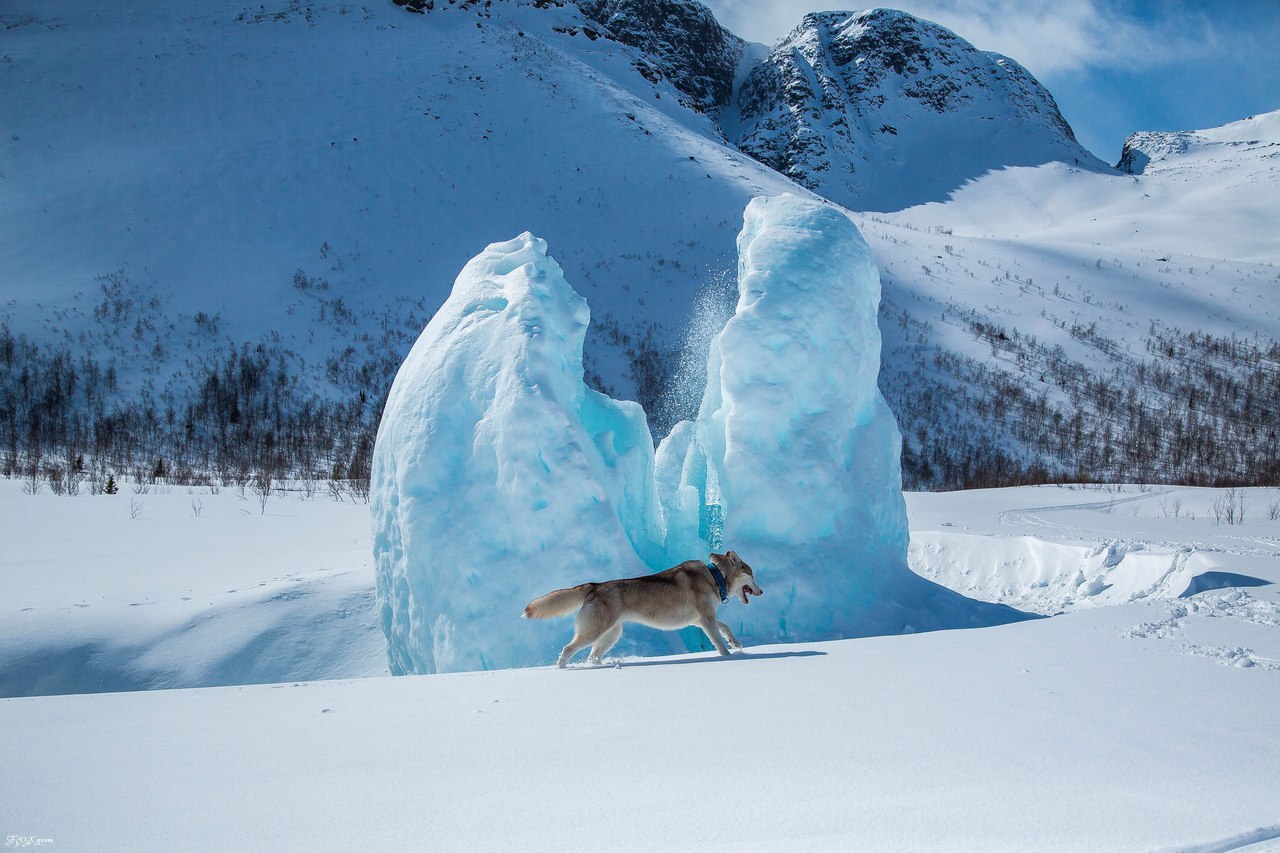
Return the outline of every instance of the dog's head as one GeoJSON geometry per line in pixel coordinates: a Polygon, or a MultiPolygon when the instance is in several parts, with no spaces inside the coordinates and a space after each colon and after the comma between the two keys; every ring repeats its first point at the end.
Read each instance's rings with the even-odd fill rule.
{"type": "Polygon", "coordinates": [[[764,593],[756,581],[752,568],[747,564],[733,551],[728,551],[725,555],[711,554],[712,558],[725,576],[731,594],[739,597],[743,604],[749,603],[749,595],[759,596],[764,593]]]}

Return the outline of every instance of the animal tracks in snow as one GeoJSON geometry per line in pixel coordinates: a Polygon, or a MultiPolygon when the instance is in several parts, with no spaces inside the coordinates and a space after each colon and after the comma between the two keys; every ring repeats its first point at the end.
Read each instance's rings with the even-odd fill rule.
{"type": "Polygon", "coordinates": [[[1184,654],[1212,659],[1229,666],[1267,670],[1280,670],[1280,661],[1257,654],[1254,650],[1241,646],[1223,646],[1192,641],[1186,636],[1188,627],[1196,619],[1228,619],[1272,628],[1280,626],[1280,606],[1252,595],[1240,589],[1233,589],[1220,593],[1204,593],[1193,598],[1163,603],[1167,615],[1162,619],[1142,623],[1127,630],[1122,636],[1130,638],[1178,641],[1178,649],[1184,654]]]}

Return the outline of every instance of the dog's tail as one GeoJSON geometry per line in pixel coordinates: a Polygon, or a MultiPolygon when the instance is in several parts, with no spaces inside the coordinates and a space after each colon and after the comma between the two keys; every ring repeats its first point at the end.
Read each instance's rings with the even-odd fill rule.
{"type": "Polygon", "coordinates": [[[526,607],[523,614],[525,618],[544,619],[567,615],[580,607],[583,603],[586,595],[592,584],[584,584],[570,588],[556,590],[533,600],[526,607]]]}

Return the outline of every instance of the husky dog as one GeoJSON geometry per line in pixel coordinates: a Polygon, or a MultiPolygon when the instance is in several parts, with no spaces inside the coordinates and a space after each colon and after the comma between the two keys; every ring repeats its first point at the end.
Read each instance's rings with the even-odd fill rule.
{"type": "Polygon", "coordinates": [[[740,597],[743,604],[747,604],[749,595],[763,595],[751,569],[733,550],[723,554],[711,553],[709,562],[690,560],[672,568],[647,576],[584,584],[551,592],[532,601],[525,608],[523,617],[543,619],[566,615],[578,608],[574,636],[559,655],[556,666],[562,668],[579,650],[591,646],[589,662],[597,664],[619,639],[624,622],[631,621],[662,629],[676,629],[692,625],[700,626],[722,656],[730,654],[724,639],[737,650],[743,648],[727,624],[716,619],[717,607],[732,595],[740,597]]]}

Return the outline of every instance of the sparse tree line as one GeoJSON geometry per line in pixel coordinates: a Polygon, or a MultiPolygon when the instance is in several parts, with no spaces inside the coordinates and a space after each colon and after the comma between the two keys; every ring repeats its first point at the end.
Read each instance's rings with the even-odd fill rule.
{"type": "MultiPolygon", "coordinates": [[[[101,334],[42,345],[0,323],[0,473],[60,492],[106,491],[124,476],[132,482],[270,488],[281,481],[329,481],[338,490],[366,498],[376,426],[393,376],[426,317],[422,303],[359,312],[331,293],[329,283],[298,271],[293,283],[300,300],[289,312],[305,308],[342,343],[311,371],[299,356],[271,338],[257,344],[216,343],[218,318],[194,317],[207,348],[158,393],[150,381],[135,390],[120,379],[117,360],[144,354],[104,342],[161,322],[160,305],[142,302],[121,275],[103,277],[103,300],[93,313],[101,334]]],[[[954,489],[1056,482],[1160,482],[1196,485],[1280,485],[1280,344],[1268,340],[1187,332],[1152,322],[1140,356],[1101,334],[1095,325],[1058,325],[1101,358],[1089,365],[968,307],[949,303],[944,316],[990,348],[990,359],[977,359],[934,346],[931,326],[885,300],[881,323],[897,323],[916,341],[887,358],[879,383],[902,428],[904,485],[911,489],[954,489]]],[[[696,399],[675,391],[681,362],[691,355],[665,343],[661,330],[651,324],[636,332],[607,316],[592,327],[593,340],[621,353],[657,440],[678,420],[696,415],[696,399]]],[[[588,351],[587,383],[616,396],[599,376],[588,351]]],[[[142,371],[156,376],[163,353],[150,353],[142,371]]]]}
{"type": "Polygon", "coordinates": [[[391,377],[359,375],[380,391],[372,398],[365,390],[326,398],[302,386],[284,353],[265,344],[227,346],[194,372],[184,397],[170,389],[158,397],[146,389],[133,395],[120,392],[114,364],[102,365],[92,353],[73,354],[66,343],[42,346],[0,324],[0,474],[48,484],[54,492],[109,491],[119,476],[138,482],[186,485],[252,485],[290,480],[339,481],[356,496],[367,497],[370,459],[382,397],[391,377]]]}
{"type": "MultiPolygon", "coordinates": [[[[312,369],[274,333],[255,344],[219,341],[221,318],[203,312],[171,322],[165,318],[163,301],[118,272],[100,277],[90,329],[57,342],[38,343],[0,320],[0,475],[24,478],[33,489],[44,483],[55,493],[110,492],[126,477],[137,488],[150,484],[236,486],[265,496],[283,481],[298,481],[308,490],[326,480],[333,495],[367,498],[372,450],[378,422],[394,374],[428,315],[422,300],[411,304],[402,299],[377,311],[354,309],[326,280],[297,271],[292,280],[297,299],[285,307],[288,314],[302,312],[337,345],[312,369]],[[185,365],[180,367],[158,345],[149,349],[138,344],[156,335],[171,340],[188,319],[191,323],[185,365]],[[122,379],[121,364],[132,367],[132,380],[122,379]]],[[[321,250],[321,259],[334,260],[327,243],[321,250]]]]}
{"type": "MultiPolygon", "coordinates": [[[[880,383],[902,426],[904,480],[909,488],[967,488],[1052,482],[1135,482],[1225,486],[1280,484],[1280,345],[1275,341],[1189,332],[1152,322],[1145,340],[1145,357],[1132,355],[1092,325],[1073,324],[1068,330],[1073,338],[1105,356],[1106,369],[1070,359],[1061,346],[1048,346],[1014,328],[1004,328],[972,309],[950,303],[946,314],[990,347],[992,358],[981,360],[937,348],[909,348],[911,363],[884,370],[880,383]]],[[[905,311],[894,319],[907,325],[922,326],[905,311]]]]}

